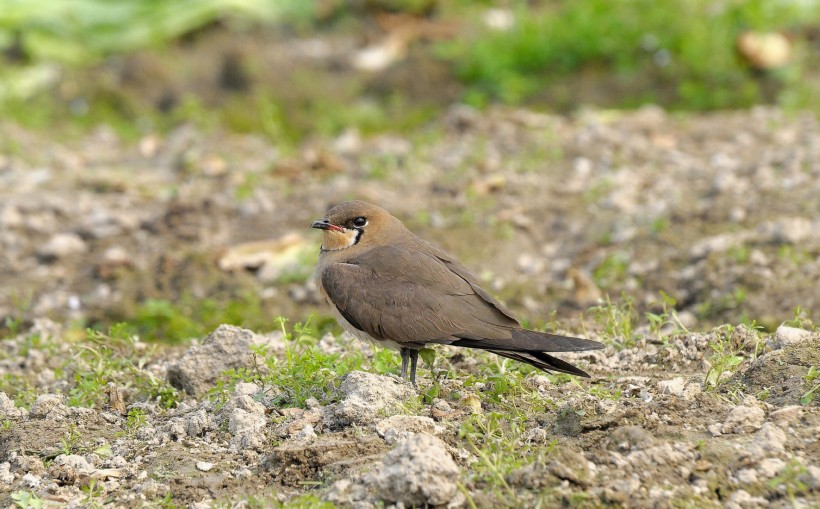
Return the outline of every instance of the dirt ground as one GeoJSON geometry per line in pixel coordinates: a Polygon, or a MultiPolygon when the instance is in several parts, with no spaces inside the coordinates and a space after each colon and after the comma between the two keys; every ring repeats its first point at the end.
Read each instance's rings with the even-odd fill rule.
{"type": "MultiPolygon", "coordinates": [[[[23,318],[19,334],[2,341],[0,372],[6,390],[19,405],[0,395],[0,496],[6,507],[26,492],[54,506],[816,507],[820,503],[820,397],[806,398],[815,383],[820,339],[806,311],[820,306],[820,127],[812,117],[786,116],[774,108],[708,115],[670,115],[655,107],[633,112],[588,111],[571,117],[493,107],[484,113],[460,105],[411,135],[361,136],[355,131],[287,155],[254,135],[206,134],[186,125],[164,137],[149,135],[134,144],[101,127],[93,135],[57,144],[40,135],[0,123],[5,150],[0,160],[0,315],[23,318]],[[249,344],[266,344],[281,356],[282,335],[263,336],[224,327],[195,349],[162,347],[140,365],[159,379],[193,389],[179,406],[165,410],[156,401],[138,401],[124,386],[124,403],[104,397],[92,408],[65,406],[77,381],[67,371],[63,360],[76,352],[70,323],[108,323],[132,315],[147,298],[191,302],[207,296],[225,302],[247,290],[262,297],[256,320],[271,318],[269,327],[252,325],[260,334],[276,329],[272,316],[327,315],[309,278],[319,240],[307,227],[327,206],[349,198],[367,199],[387,207],[414,231],[454,252],[532,326],[547,326],[602,340],[611,346],[600,352],[569,356],[594,375],[579,383],[501,366],[501,377],[487,377],[491,356],[443,352],[435,379],[425,369],[416,389],[394,377],[353,370],[330,397],[283,408],[274,388],[240,383],[221,401],[206,396],[224,369],[253,365],[249,344]],[[661,290],[674,299],[677,313],[655,328],[639,314],[662,311],[661,290]],[[721,344],[742,361],[713,374],[721,344]],[[746,327],[711,327],[754,320],[772,333],[746,327]],[[631,299],[635,316],[625,314],[624,295],[631,299]],[[610,295],[616,304],[588,310],[610,295]],[[27,393],[9,381],[27,379],[27,393]],[[722,382],[718,391],[708,383],[710,375],[722,382]],[[507,375],[515,389],[498,386],[507,375]],[[218,348],[197,358],[197,348],[218,348]]],[[[362,350],[348,336],[327,336],[318,348],[345,355],[362,350]]]]}

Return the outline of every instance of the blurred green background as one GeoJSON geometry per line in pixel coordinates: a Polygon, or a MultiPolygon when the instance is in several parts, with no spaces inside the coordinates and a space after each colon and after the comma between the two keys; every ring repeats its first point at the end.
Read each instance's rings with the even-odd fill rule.
{"type": "Polygon", "coordinates": [[[136,136],[189,121],[239,131],[263,132],[281,143],[298,144],[307,137],[333,135],[350,126],[366,133],[407,129],[426,121],[444,106],[459,100],[478,107],[497,102],[563,112],[583,106],[634,107],[651,102],[671,109],[695,111],[745,107],[761,103],[818,111],[820,91],[820,2],[813,0],[689,0],[670,2],[643,0],[536,0],[532,1],[340,0],[0,0],[0,114],[31,128],[74,130],[106,122],[124,136],[136,136]]]}

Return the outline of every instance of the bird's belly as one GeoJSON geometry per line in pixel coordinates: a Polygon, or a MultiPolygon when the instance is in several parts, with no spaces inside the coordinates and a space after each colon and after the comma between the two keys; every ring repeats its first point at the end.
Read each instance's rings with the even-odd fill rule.
{"type": "Polygon", "coordinates": [[[341,326],[348,332],[359,339],[381,347],[399,351],[402,346],[394,341],[388,339],[382,340],[374,338],[365,332],[358,329],[348,322],[342,315],[326,293],[321,282],[321,276],[320,269],[317,269],[314,275],[314,280],[317,288],[328,304],[332,312],[334,317],[341,326]]]}

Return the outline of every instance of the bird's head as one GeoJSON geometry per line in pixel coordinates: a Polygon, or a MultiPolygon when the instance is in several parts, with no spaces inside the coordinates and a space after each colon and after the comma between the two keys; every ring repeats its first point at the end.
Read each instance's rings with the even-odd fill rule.
{"type": "Polygon", "coordinates": [[[402,223],[382,208],[363,201],[349,201],[332,207],[323,219],[314,221],[310,227],[324,230],[322,246],[322,251],[337,251],[355,247],[359,249],[387,243],[396,234],[404,230],[402,223]]]}

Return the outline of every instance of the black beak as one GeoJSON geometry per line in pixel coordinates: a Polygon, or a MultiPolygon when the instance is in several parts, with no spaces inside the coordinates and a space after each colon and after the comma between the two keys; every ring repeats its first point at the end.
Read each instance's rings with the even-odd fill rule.
{"type": "Polygon", "coordinates": [[[339,231],[344,231],[344,228],[330,223],[325,219],[320,220],[316,220],[311,224],[311,228],[326,230],[339,231]]]}

